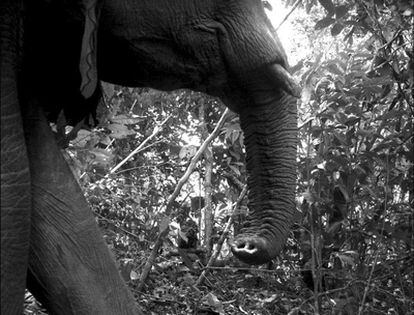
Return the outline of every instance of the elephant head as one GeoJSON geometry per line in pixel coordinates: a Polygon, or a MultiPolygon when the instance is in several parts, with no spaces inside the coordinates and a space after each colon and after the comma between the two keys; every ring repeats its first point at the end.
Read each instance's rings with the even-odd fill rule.
{"type": "Polygon", "coordinates": [[[132,86],[149,86],[163,90],[187,88],[204,92],[221,98],[228,107],[240,114],[241,126],[245,135],[249,192],[248,197],[249,216],[241,231],[232,244],[232,251],[239,259],[252,264],[264,263],[275,257],[283,245],[293,217],[294,209],[296,142],[296,99],[298,89],[289,73],[285,53],[275,31],[265,13],[261,0],[218,1],[180,1],[179,5],[166,0],[151,1],[155,5],[149,5],[145,2],[126,1],[109,1],[102,7],[98,37],[98,73],[101,79],[118,84],[132,86]]]}
{"type": "MultiPolygon", "coordinates": [[[[29,65],[40,65],[31,72],[35,74],[31,82],[39,82],[38,73],[43,71],[45,77],[58,78],[45,95],[41,95],[42,103],[56,112],[61,111],[54,100],[60,97],[63,87],[69,96],[65,106],[67,116],[78,120],[91,105],[80,96],[79,89],[81,85],[83,97],[93,95],[96,84],[96,78],[125,86],[145,86],[163,90],[186,88],[203,92],[220,97],[229,108],[240,114],[241,127],[244,131],[247,157],[249,216],[243,228],[232,244],[233,253],[243,261],[254,264],[264,263],[275,257],[283,245],[290,226],[295,208],[294,195],[295,185],[296,135],[296,99],[298,88],[289,73],[285,52],[266,14],[261,0],[182,0],[173,2],[168,0],[130,0],[114,1],[82,0],[83,10],[57,7],[68,16],[64,19],[60,17],[44,18],[44,9],[34,8],[36,19],[30,29],[35,29],[36,34],[52,33],[48,36],[38,36],[43,43],[36,42],[36,47],[42,47],[29,65]],[[45,46],[60,46],[60,55],[44,54],[45,46]],[[45,63],[56,64],[44,69],[45,63]],[[62,53],[67,63],[62,63],[62,53]],[[74,52],[82,50],[80,56],[74,52]],[[56,25],[55,29],[50,28],[51,24],[56,25]],[[78,20],[87,21],[82,24],[78,20]]],[[[43,89],[35,86],[36,94],[43,89]]]]}
{"type": "Polygon", "coordinates": [[[263,263],[276,256],[285,241],[294,213],[295,168],[296,152],[296,98],[298,89],[289,73],[285,52],[266,14],[261,0],[187,0],[173,1],[164,0],[140,1],[130,0],[114,1],[82,0],[83,10],[56,6],[68,17],[45,18],[44,9],[33,8],[35,18],[31,28],[41,44],[36,41],[36,47],[42,47],[28,63],[32,69],[35,94],[45,89],[36,85],[40,71],[48,78],[57,78],[45,95],[38,96],[44,105],[56,113],[61,110],[55,101],[63,93],[67,95],[65,107],[67,116],[82,117],[91,105],[78,93],[81,86],[83,96],[93,96],[97,78],[106,81],[126,86],[145,86],[163,90],[186,88],[203,92],[220,97],[229,108],[240,114],[241,126],[245,134],[249,195],[249,215],[240,234],[234,240],[232,247],[233,253],[243,261],[255,264],[263,263]],[[56,56],[53,49],[54,45],[61,47],[60,55],[56,56]],[[76,51],[82,50],[80,59],[76,51]],[[49,28],[52,23],[56,29],[49,28]],[[44,64],[51,65],[45,69],[44,64]],[[62,55],[66,62],[62,63],[62,55]]]}
{"type": "Polygon", "coordinates": [[[52,121],[63,108],[69,122],[76,122],[96,107],[99,94],[98,79],[128,86],[147,86],[163,90],[188,88],[220,97],[228,107],[240,114],[241,126],[245,134],[249,195],[249,216],[232,246],[233,253],[243,261],[253,264],[263,263],[275,257],[284,243],[295,211],[296,109],[297,88],[287,69],[286,56],[271,24],[267,18],[260,0],[85,0],[73,1],[51,0],[6,0],[0,4],[1,58],[1,158],[2,164],[1,175],[2,313],[20,313],[26,279],[52,313],[64,314],[69,313],[83,314],[92,313],[137,314],[134,301],[116,271],[116,267],[102,239],[80,190],[58,150],[50,131],[38,108],[42,107],[52,121]]]}

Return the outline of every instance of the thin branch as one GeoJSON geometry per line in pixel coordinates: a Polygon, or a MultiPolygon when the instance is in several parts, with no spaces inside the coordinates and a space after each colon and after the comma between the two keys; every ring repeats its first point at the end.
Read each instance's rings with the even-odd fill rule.
{"type": "Polygon", "coordinates": [[[282,21],[276,29],[277,32],[279,29],[289,17],[302,1],[300,0],[298,0],[293,6],[291,10],[282,21]]]}
{"type": "MultiPolygon", "coordinates": [[[[186,171],[179,181],[174,191],[170,196],[167,203],[165,212],[168,216],[173,204],[173,203],[178,196],[181,189],[188,179],[192,173],[195,168],[196,164],[201,157],[204,151],[212,140],[218,135],[228,115],[229,110],[226,108],[212,133],[206,139],[193,157],[186,171]]],[[[155,243],[150,255],[147,260],[142,272],[138,286],[138,291],[142,291],[145,281],[148,276],[156,257],[160,247],[162,246],[164,239],[168,234],[169,230],[168,225],[165,229],[160,232],[155,243]]]]}
{"type": "MultiPolygon", "coordinates": [[[[362,314],[364,310],[366,298],[367,298],[375,270],[379,256],[379,249],[377,249],[375,255],[369,275],[367,282],[367,284],[364,290],[363,296],[358,310],[358,315],[362,314]]],[[[379,239],[379,244],[381,244],[384,238],[384,234],[385,224],[386,223],[385,219],[387,210],[388,196],[386,189],[389,185],[389,172],[390,168],[389,163],[389,156],[387,153],[386,158],[386,184],[384,188],[384,208],[383,212],[384,214],[382,220],[382,224],[379,239]]]]}
{"type": "Polygon", "coordinates": [[[167,216],[174,201],[178,196],[184,184],[185,184],[195,168],[196,164],[201,157],[203,153],[212,140],[216,138],[220,131],[227,117],[229,110],[230,109],[226,108],[212,133],[210,134],[200,147],[196,153],[191,160],[189,165],[185,173],[181,178],[178,183],[174,191],[170,196],[167,203],[166,210],[167,216]]]}
{"type": "Polygon", "coordinates": [[[114,221],[107,218],[96,212],[93,213],[99,218],[99,219],[108,223],[112,225],[117,229],[134,238],[138,240],[140,240],[140,236],[130,232],[122,227],[117,225],[118,224],[114,221]]]}
{"type": "Polygon", "coordinates": [[[159,248],[160,248],[163,243],[164,238],[168,235],[169,231],[169,227],[168,226],[160,232],[156,240],[153,248],[142,271],[137,289],[138,291],[142,291],[146,280],[154,263],[158,253],[159,248]]]}
{"type": "MultiPolygon", "coordinates": [[[[167,164],[165,163],[167,162],[163,162],[155,165],[141,166],[125,169],[119,171],[115,173],[113,173],[113,175],[117,175],[126,172],[131,171],[137,169],[143,168],[158,167],[161,165],[167,164]]],[[[136,152],[136,154],[142,151],[146,151],[149,148],[159,143],[165,142],[161,140],[158,140],[142,148],[136,152]]]]}
{"type": "Polygon", "coordinates": [[[136,154],[153,138],[161,131],[163,126],[171,117],[172,116],[168,116],[161,124],[155,126],[155,127],[151,135],[147,138],[134,150],[116,166],[110,170],[110,174],[112,174],[116,172],[123,165],[136,154]]]}
{"type": "Polygon", "coordinates": [[[218,242],[213,254],[210,258],[207,264],[206,268],[202,273],[198,279],[195,285],[196,287],[201,285],[203,282],[209,269],[213,265],[217,258],[220,252],[225,239],[227,238],[227,235],[230,228],[233,223],[235,210],[239,208],[241,203],[243,200],[247,192],[247,186],[246,184],[241,192],[238,199],[233,207],[231,215],[227,222],[222,234],[218,242]]]}

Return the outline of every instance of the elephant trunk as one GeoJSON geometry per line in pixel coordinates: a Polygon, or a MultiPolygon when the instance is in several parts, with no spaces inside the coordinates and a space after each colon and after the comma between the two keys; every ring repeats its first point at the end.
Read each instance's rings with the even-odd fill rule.
{"type": "Polygon", "coordinates": [[[249,215],[239,234],[232,243],[232,252],[241,260],[250,264],[261,264],[267,262],[276,256],[284,244],[294,215],[295,207],[296,162],[297,138],[297,117],[296,98],[292,95],[296,95],[295,89],[289,88],[289,82],[281,82],[280,65],[273,65],[258,73],[256,77],[251,75],[248,88],[253,104],[240,110],[240,119],[245,139],[249,195],[248,200],[249,215]]]}

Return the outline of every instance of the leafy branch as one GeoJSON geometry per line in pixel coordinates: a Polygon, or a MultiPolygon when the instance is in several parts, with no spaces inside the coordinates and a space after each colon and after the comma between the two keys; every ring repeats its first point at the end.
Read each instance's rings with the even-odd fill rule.
{"type": "MultiPolygon", "coordinates": [[[[216,138],[224,124],[229,112],[229,109],[226,109],[223,113],[215,128],[211,134],[207,138],[200,147],[192,158],[184,174],[180,179],[177,184],[174,191],[168,199],[166,207],[166,213],[168,217],[175,200],[178,196],[183,186],[188,180],[195,168],[197,163],[203,154],[210,142],[216,138]]],[[[165,237],[168,235],[169,229],[169,224],[163,224],[160,227],[160,232],[155,242],[154,246],[148,259],[142,271],[138,287],[138,291],[142,291],[142,289],[157,255],[159,249],[162,245],[165,237]]]]}

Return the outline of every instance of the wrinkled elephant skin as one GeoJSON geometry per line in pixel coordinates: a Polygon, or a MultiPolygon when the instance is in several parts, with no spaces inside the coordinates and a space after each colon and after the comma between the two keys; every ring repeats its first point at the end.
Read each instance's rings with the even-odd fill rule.
{"type": "Polygon", "coordinates": [[[1,83],[0,87],[1,99],[1,201],[1,314],[21,314],[26,278],[29,248],[31,201],[29,163],[27,158],[26,147],[23,131],[22,120],[19,108],[17,89],[18,63],[21,57],[20,53],[21,31],[14,25],[14,21],[18,21],[19,12],[17,7],[3,1],[0,7],[2,25],[0,25],[1,39],[1,45],[0,49],[1,55],[1,83]],[[9,50],[9,56],[2,53],[9,50]]]}
{"type": "Polygon", "coordinates": [[[273,28],[267,18],[260,0],[176,0],[84,0],[73,2],[59,0],[5,1],[1,4],[1,187],[1,274],[1,314],[21,314],[25,284],[52,314],[141,314],[133,298],[122,281],[112,257],[100,234],[81,191],[59,151],[46,120],[55,121],[63,109],[68,123],[76,123],[94,110],[101,95],[98,79],[131,87],[146,86],[164,90],[187,88],[220,97],[229,108],[238,113],[245,136],[249,194],[248,199],[249,215],[239,235],[233,240],[232,251],[241,260],[251,264],[265,263],[275,257],[282,248],[292,222],[294,209],[296,142],[296,99],[298,90],[287,69],[286,56],[273,28]]]}

